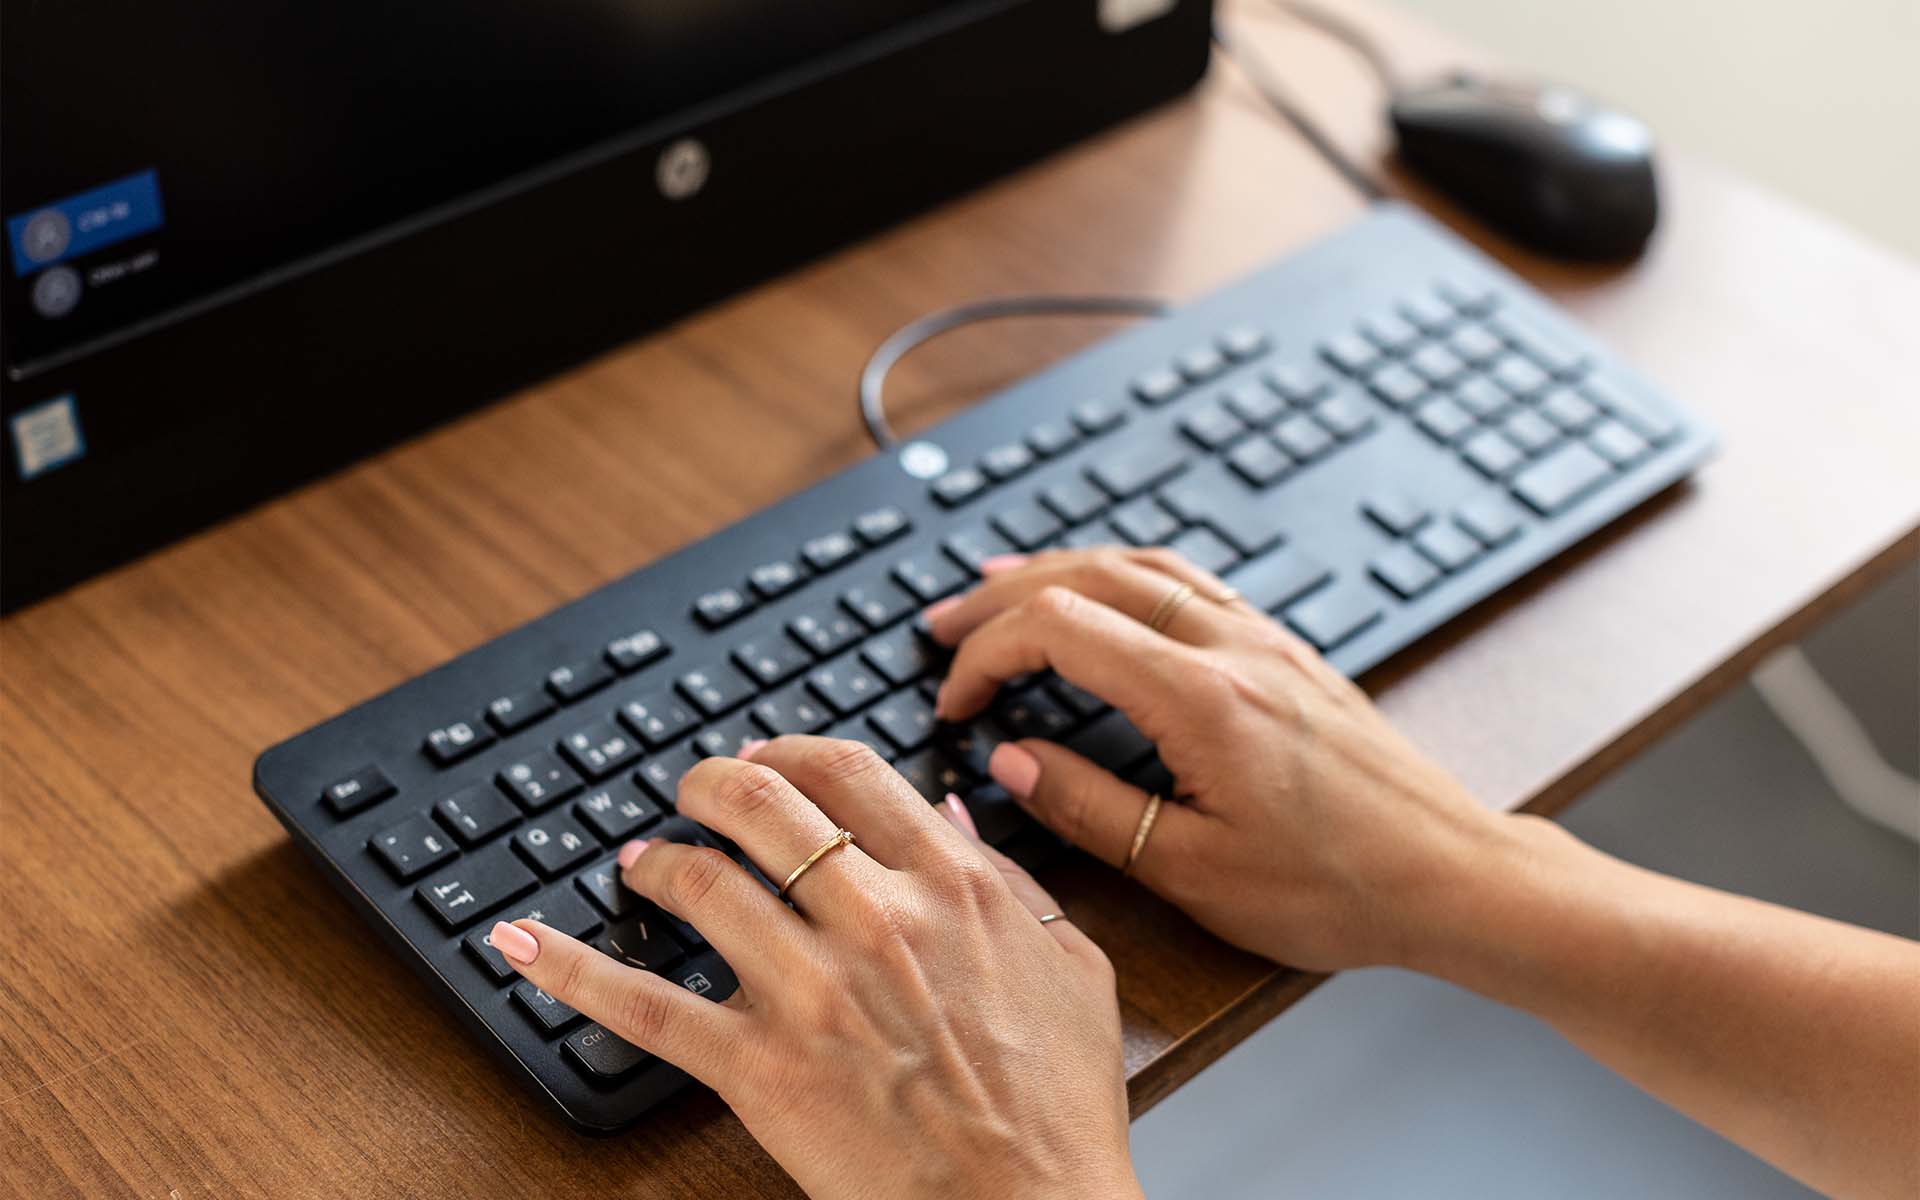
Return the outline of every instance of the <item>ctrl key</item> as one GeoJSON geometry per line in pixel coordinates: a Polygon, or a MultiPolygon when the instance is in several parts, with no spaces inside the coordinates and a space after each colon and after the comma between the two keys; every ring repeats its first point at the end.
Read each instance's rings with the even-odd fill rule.
{"type": "Polygon", "coordinates": [[[633,1072],[650,1058],[648,1054],[617,1036],[599,1023],[590,1023],[567,1037],[563,1043],[563,1052],[591,1079],[601,1082],[615,1081],[633,1072]]]}

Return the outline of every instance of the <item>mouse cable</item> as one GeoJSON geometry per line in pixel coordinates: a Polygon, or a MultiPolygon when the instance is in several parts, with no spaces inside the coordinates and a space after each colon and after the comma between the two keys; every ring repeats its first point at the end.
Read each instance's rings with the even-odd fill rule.
{"type": "Polygon", "coordinates": [[[1212,28],[1213,40],[1226,58],[1232,62],[1278,116],[1288,123],[1330,167],[1370,203],[1387,199],[1387,191],[1338,146],[1304,111],[1278,82],[1265,61],[1229,34],[1223,24],[1216,21],[1212,28]]]}
{"type": "Polygon", "coordinates": [[[1110,315],[1164,316],[1171,308],[1170,302],[1150,297],[1112,296],[1015,295],[968,302],[926,314],[895,331],[874,350],[859,375],[858,398],[861,415],[870,437],[881,450],[890,449],[898,443],[885,414],[883,388],[888,371],[906,354],[931,339],[968,325],[996,319],[1033,316],[1110,315]]]}
{"type": "Polygon", "coordinates": [[[1298,21],[1345,45],[1358,56],[1375,76],[1389,97],[1397,95],[1402,87],[1399,73],[1377,41],[1348,19],[1308,0],[1273,0],[1274,6],[1298,21]]]}

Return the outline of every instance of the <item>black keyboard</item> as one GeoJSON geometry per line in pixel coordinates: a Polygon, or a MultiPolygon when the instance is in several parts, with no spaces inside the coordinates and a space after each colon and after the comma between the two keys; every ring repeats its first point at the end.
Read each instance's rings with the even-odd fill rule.
{"type": "Polygon", "coordinates": [[[985,755],[1003,737],[1055,737],[1152,789],[1170,784],[1149,743],[1117,710],[1054,677],[1025,680],[968,727],[937,727],[930,702],[943,660],[917,629],[919,608],[970,584],[985,557],[1052,546],[1169,544],[1221,576],[1351,674],[1364,670],[1686,475],[1712,451],[1712,434],[1513,277],[1413,212],[1387,205],[1331,238],[1156,322],[1139,325],[931,430],[912,451],[877,456],[266,751],[255,767],[256,790],[333,881],[496,1053],[582,1131],[616,1130],[677,1091],[686,1078],[520,980],[485,940],[493,920],[532,916],[716,999],[737,986],[727,966],[689,925],[662,916],[619,884],[611,855],[634,835],[730,845],[674,812],[677,780],[701,756],[731,753],[744,739],[800,731],[866,740],[933,802],[950,790],[968,795],[986,837],[1018,854],[1041,853],[1049,843],[984,776],[985,755]]]}

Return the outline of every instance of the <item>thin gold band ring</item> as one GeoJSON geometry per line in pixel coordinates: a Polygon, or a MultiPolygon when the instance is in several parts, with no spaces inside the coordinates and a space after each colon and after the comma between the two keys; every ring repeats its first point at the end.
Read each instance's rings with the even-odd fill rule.
{"type": "Polygon", "coordinates": [[[1122,867],[1123,875],[1131,876],[1141,853],[1151,833],[1163,803],[1161,796],[1156,793],[1149,797],[1133,837],[1132,842],[1122,867]]]}
{"type": "Polygon", "coordinates": [[[805,873],[826,855],[835,849],[853,844],[856,836],[851,832],[842,828],[815,850],[790,873],[780,887],[778,894],[784,898],[799,879],[805,873]]]}
{"type": "Polygon", "coordinates": [[[1157,633],[1163,633],[1166,627],[1177,613],[1196,593],[1195,587],[1187,583],[1179,583],[1164,595],[1152,611],[1146,621],[1148,628],[1157,633]]]}

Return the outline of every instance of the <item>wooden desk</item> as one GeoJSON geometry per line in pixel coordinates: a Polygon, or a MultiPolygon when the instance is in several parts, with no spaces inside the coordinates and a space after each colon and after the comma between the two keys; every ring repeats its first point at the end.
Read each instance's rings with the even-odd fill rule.
{"type": "MultiPolygon", "coordinates": [[[[887,331],[927,309],[983,294],[1034,289],[1195,294],[1340,224],[1360,206],[1223,68],[1187,101],[447,428],[0,624],[5,774],[1,799],[0,1193],[152,1196],[790,1195],[792,1187],[714,1100],[700,1095],[618,1141],[580,1141],[507,1081],[308,867],[248,789],[250,761],[261,748],[814,480],[866,452],[850,392],[861,359],[887,331]]],[[[1489,246],[1722,426],[1726,451],[1697,481],[1376,672],[1368,682],[1394,720],[1497,807],[1553,809],[1733,683],[1760,657],[1914,554],[1920,522],[1920,275],[1893,256],[1677,153],[1667,157],[1665,228],[1650,257],[1627,272],[1569,269],[1489,246]]],[[[1312,982],[1224,948],[1107,871],[1080,866],[1052,878],[1068,908],[1118,963],[1135,1110],[1146,1108],[1300,995],[1312,982]]],[[[959,334],[905,364],[891,393],[903,424],[929,420],[1105,332],[1089,322],[1029,322],[959,334]]],[[[1381,148],[1371,85],[1341,51],[1250,8],[1238,16],[1350,146],[1381,148]]],[[[1463,54],[1429,31],[1363,8],[1408,66],[1441,66],[1463,54]]]]}

